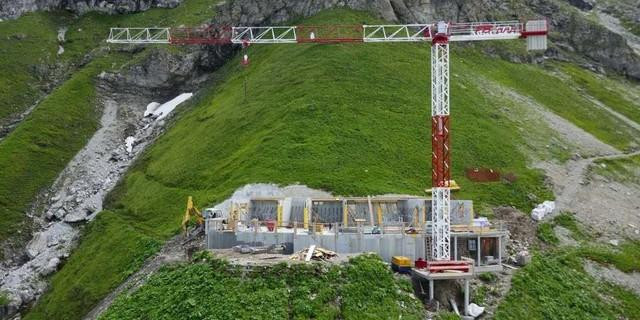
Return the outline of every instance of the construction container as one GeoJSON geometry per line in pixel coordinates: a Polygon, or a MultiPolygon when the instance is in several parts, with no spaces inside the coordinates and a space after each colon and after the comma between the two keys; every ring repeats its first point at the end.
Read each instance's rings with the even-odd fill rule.
{"type": "Polygon", "coordinates": [[[407,273],[407,274],[411,273],[411,261],[408,257],[402,256],[393,256],[392,258],[391,267],[393,271],[400,273],[407,273]]]}

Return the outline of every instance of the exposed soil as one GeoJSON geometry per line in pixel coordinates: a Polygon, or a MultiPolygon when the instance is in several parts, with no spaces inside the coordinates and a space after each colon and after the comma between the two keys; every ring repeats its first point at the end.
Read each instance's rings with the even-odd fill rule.
{"type": "Polygon", "coordinates": [[[583,268],[592,276],[597,279],[617,284],[634,292],[640,296],[640,273],[636,272],[630,273],[625,273],[613,267],[606,267],[586,259],[583,268]]]}
{"type": "Polygon", "coordinates": [[[526,214],[512,207],[498,207],[494,209],[495,219],[503,223],[506,228],[508,228],[510,235],[510,240],[514,240],[522,242],[533,243],[536,241],[537,224],[526,214]]]}
{"type": "Polygon", "coordinates": [[[640,237],[630,225],[640,226],[640,187],[608,180],[597,175],[587,178],[587,171],[594,161],[601,159],[617,159],[636,155],[640,155],[640,151],[627,154],[620,153],[612,155],[570,160],[564,165],[547,162],[536,164],[537,167],[544,169],[553,185],[554,192],[556,196],[556,207],[558,212],[565,211],[576,213],[576,218],[584,224],[591,227],[601,233],[604,239],[610,239],[623,237],[640,238],[640,237]]]}

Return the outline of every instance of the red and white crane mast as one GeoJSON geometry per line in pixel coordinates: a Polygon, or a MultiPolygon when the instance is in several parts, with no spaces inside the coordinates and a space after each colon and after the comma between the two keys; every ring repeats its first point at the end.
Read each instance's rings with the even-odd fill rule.
{"type": "Polygon", "coordinates": [[[450,113],[449,94],[450,87],[449,82],[449,40],[448,25],[443,22],[438,22],[436,28],[436,32],[433,37],[431,49],[431,94],[432,160],[432,256],[437,260],[450,260],[450,191],[451,165],[449,131],[449,117],[450,113]]]}
{"type": "MultiPolygon", "coordinates": [[[[207,44],[211,45],[238,44],[245,46],[252,44],[330,43],[424,42],[431,43],[431,117],[432,139],[432,242],[431,254],[433,259],[443,261],[450,260],[450,193],[451,170],[450,123],[450,109],[449,42],[463,41],[502,40],[526,38],[528,50],[543,50],[547,48],[547,20],[533,20],[525,23],[514,21],[459,23],[438,22],[434,24],[370,25],[283,26],[237,27],[210,25],[197,28],[112,28],[107,42],[112,43],[139,44],[152,44],[156,43],[180,45],[191,44],[207,44]]],[[[245,54],[243,61],[248,61],[245,54]]]]}

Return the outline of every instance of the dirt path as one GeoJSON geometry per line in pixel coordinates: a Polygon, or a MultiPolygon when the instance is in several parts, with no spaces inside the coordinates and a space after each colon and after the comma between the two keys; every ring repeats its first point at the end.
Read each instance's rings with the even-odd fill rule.
{"type": "MultiPolygon", "coordinates": [[[[640,238],[636,231],[640,226],[640,186],[627,185],[598,176],[586,177],[589,168],[595,161],[603,159],[616,159],[639,155],[640,151],[627,154],[599,140],[594,136],[539,104],[532,98],[500,86],[488,85],[489,81],[481,81],[485,86],[491,86],[489,92],[497,92],[518,103],[512,115],[520,117],[524,121],[533,123],[551,130],[570,147],[570,151],[578,153],[564,164],[553,161],[545,161],[535,160],[534,167],[543,169],[553,185],[558,211],[566,211],[575,212],[580,221],[603,233],[605,239],[624,237],[640,238]]],[[[640,130],[640,124],[595,101],[596,106],[603,108],[632,127],[640,130]]],[[[539,158],[537,154],[531,154],[532,159],[539,158]]],[[[535,140],[536,136],[530,136],[528,140],[535,140]]],[[[534,149],[544,147],[534,144],[534,149]]],[[[532,135],[539,134],[536,132],[526,133],[532,135]]]]}
{"type": "Polygon", "coordinates": [[[615,268],[603,266],[589,260],[585,260],[584,267],[587,272],[596,279],[611,282],[631,290],[640,296],[640,273],[636,272],[628,273],[623,272],[615,268]]]}
{"type": "MultiPolygon", "coordinates": [[[[526,129],[521,132],[527,141],[532,144],[532,147],[538,149],[544,148],[547,141],[541,140],[540,136],[549,136],[549,130],[553,131],[558,139],[562,140],[567,148],[586,156],[595,156],[621,153],[617,149],[599,140],[589,133],[562,117],[549,110],[532,98],[500,85],[487,78],[477,77],[474,84],[481,88],[486,92],[491,94],[498,99],[506,99],[513,102],[511,106],[503,108],[507,110],[504,114],[516,123],[527,123],[526,129]]],[[[540,154],[531,154],[532,159],[540,159],[540,154]]]]}
{"type": "Polygon", "coordinates": [[[154,256],[148,259],[142,267],[134,274],[121,284],[107,296],[84,317],[84,320],[93,320],[98,319],[101,314],[106,311],[120,294],[134,291],[141,287],[149,278],[153,274],[163,266],[169,264],[173,264],[188,261],[187,248],[200,245],[204,240],[202,236],[191,239],[186,243],[182,235],[179,235],[166,242],[161,250],[154,256]]]}
{"type": "Polygon", "coordinates": [[[597,106],[608,112],[628,125],[633,128],[637,130],[640,130],[640,124],[634,121],[622,114],[612,109],[593,97],[588,97],[590,101],[594,103],[597,106]]]}
{"type": "Polygon", "coordinates": [[[629,154],[619,153],[610,155],[571,160],[564,165],[547,162],[537,163],[537,167],[544,169],[553,184],[554,192],[556,196],[556,206],[559,211],[566,211],[575,212],[578,219],[598,231],[603,233],[604,238],[612,238],[625,237],[640,238],[632,226],[640,227],[640,187],[624,184],[597,176],[589,180],[586,176],[587,170],[596,160],[607,159],[618,159],[640,155],[640,150],[629,154]]]}

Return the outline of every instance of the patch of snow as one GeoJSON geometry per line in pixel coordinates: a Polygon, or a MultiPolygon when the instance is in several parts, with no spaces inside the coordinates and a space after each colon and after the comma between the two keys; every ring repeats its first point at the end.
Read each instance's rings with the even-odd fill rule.
{"type": "Polygon", "coordinates": [[[127,154],[131,154],[133,150],[133,144],[134,144],[136,140],[133,136],[128,136],[125,140],[127,154]]]}
{"type": "Polygon", "coordinates": [[[158,108],[161,104],[156,102],[152,102],[147,105],[145,113],[144,112],[144,117],[146,117],[152,115],[158,108]]]}
{"type": "MultiPolygon", "coordinates": [[[[150,115],[158,116],[157,117],[158,120],[162,119],[169,115],[178,105],[191,98],[193,94],[191,93],[184,93],[179,95],[175,98],[155,108],[150,115]]],[[[147,106],[147,111],[149,111],[149,107],[154,103],[152,103],[147,106]]]]}

